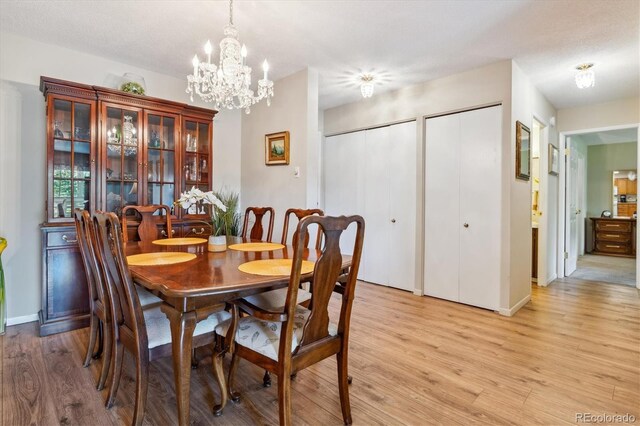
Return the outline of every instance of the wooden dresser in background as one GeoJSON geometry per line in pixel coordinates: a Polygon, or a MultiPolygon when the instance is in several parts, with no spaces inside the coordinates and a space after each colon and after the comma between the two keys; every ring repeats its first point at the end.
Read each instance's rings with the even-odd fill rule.
{"type": "Polygon", "coordinates": [[[636,252],[636,219],[628,218],[591,218],[593,225],[593,237],[594,243],[593,250],[593,254],[633,257],[635,257],[636,252]]]}

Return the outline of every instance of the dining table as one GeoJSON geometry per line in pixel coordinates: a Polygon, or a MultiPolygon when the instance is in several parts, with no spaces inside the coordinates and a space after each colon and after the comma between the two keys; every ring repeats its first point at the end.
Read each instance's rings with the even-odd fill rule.
{"type": "MultiPolygon", "coordinates": [[[[278,245],[277,249],[258,251],[245,251],[228,248],[224,251],[214,252],[208,251],[207,239],[199,243],[178,245],[131,241],[124,244],[127,257],[144,253],[175,252],[191,253],[196,256],[188,261],[166,265],[149,265],[143,266],[128,264],[135,283],[158,295],[162,300],[161,310],[165,313],[170,323],[172,343],[171,349],[177,405],[178,421],[180,425],[189,425],[189,413],[192,340],[197,322],[206,319],[215,309],[224,309],[225,305],[233,300],[271,290],[287,287],[289,283],[289,275],[261,275],[239,271],[239,266],[256,260],[277,259],[293,259],[294,249],[290,246],[278,245]]],[[[225,376],[222,372],[222,357],[214,357],[214,371],[221,389],[221,405],[213,409],[219,414],[226,403],[228,393],[225,376]]],[[[314,263],[320,255],[320,251],[313,249],[305,249],[303,258],[314,263]]],[[[228,237],[228,244],[258,243],[258,241],[236,237],[228,237]]],[[[351,256],[343,255],[343,269],[350,266],[351,256]]],[[[310,281],[313,276],[313,271],[301,276],[301,282],[310,281]]]]}

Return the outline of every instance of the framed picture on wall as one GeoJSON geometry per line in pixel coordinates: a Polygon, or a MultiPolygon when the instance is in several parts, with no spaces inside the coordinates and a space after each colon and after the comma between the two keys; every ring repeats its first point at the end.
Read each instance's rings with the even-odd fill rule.
{"type": "Polygon", "coordinates": [[[558,148],[551,144],[549,144],[549,161],[548,159],[549,164],[548,168],[549,170],[549,174],[554,175],[559,175],[559,152],[558,148]]]}
{"type": "Polygon", "coordinates": [[[530,129],[517,120],[516,125],[516,178],[522,180],[529,181],[530,177],[531,163],[531,144],[530,129]]]}
{"type": "Polygon", "coordinates": [[[287,130],[282,132],[274,133],[265,135],[265,165],[288,165],[290,161],[289,132],[287,130]]]}

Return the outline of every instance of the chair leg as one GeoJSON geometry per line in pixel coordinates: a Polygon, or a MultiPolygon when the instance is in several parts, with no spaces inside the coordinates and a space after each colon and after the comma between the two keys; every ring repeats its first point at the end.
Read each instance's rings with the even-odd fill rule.
{"type": "MultiPolygon", "coordinates": [[[[223,361],[225,352],[224,350],[215,350],[213,356],[212,365],[213,363],[213,372],[219,387],[220,392],[221,400],[220,404],[214,406],[213,411],[214,416],[218,416],[222,415],[223,409],[225,408],[228,398],[228,389],[224,377],[223,361]]],[[[231,369],[230,372],[231,375],[231,369]]]]}
{"type": "Polygon", "coordinates": [[[90,319],[90,323],[89,340],[83,365],[83,367],[88,367],[90,364],[94,349],[95,349],[96,337],[98,333],[98,325],[99,321],[97,317],[91,312],[90,319]]]}
{"type": "Polygon", "coordinates": [[[108,374],[111,368],[112,357],[113,353],[112,332],[110,324],[102,324],[103,334],[103,338],[105,349],[104,356],[102,362],[101,372],[97,387],[98,391],[104,389],[105,384],[107,380],[108,374]]]}
{"type": "Polygon", "coordinates": [[[338,352],[337,357],[338,381],[341,406],[344,424],[347,425],[351,425],[352,421],[349,398],[348,377],[348,358],[346,352],[338,352]]]}
{"type": "Polygon", "coordinates": [[[265,370],[265,373],[263,377],[263,387],[267,388],[270,387],[271,387],[272,383],[270,373],[269,371],[265,370]]]}
{"type": "Polygon", "coordinates": [[[102,321],[101,320],[97,322],[99,323],[98,327],[98,347],[97,351],[93,355],[93,359],[98,359],[102,356],[104,348],[104,325],[102,321]]]}
{"type": "Polygon", "coordinates": [[[240,358],[239,358],[234,351],[231,361],[229,369],[228,381],[228,385],[229,393],[231,400],[236,403],[240,401],[240,395],[234,388],[235,377],[240,358]]]}
{"type": "Polygon", "coordinates": [[[288,379],[289,375],[285,373],[278,376],[278,391],[279,413],[280,426],[290,426],[292,423],[292,415],[291,392],[291,381],[288,379]]]}
{"type": "Polygon", "coordinates": [[[144,356],[144,354],[138,354],[136,357],[136,372],[137,377],[135,401],[133,423],[134,425],[138,426],[142,425],[144,417],[148,386],[148,375],[149,365],[148,356],[144,356]]]}
{"type": "MultiPolygon", "coordinates": [[[[112,407],[115,401],[116,396],[122,371],[122,367],[124,354],[124,348],[121,342],[115,341],[113,344],[113,353],[111,373],[111,380],[108,398],[106,404],[106,406],[108,409],[112,407]]],[[[113,336],[111,340],[115,340],[115,336],[113,336]]]]}

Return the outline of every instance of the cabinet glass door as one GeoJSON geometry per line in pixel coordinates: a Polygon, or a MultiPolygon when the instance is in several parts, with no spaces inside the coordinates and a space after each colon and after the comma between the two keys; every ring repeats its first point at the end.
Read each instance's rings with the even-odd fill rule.
{"type": "Polygon", "coordinates": [[[49,210],[53,219],[73,218],[73,210],[77,208],[91,210],[92,206],[92,182],[94,163],[92,152],[92,126],[93,104],[61,99],[53,99],[52,111],[53,127],[50,134],[53,138],[52,183],[49,210]]]}
{"type": "MultiPolygon", "coordinates": [[[[196,121],[186,120],[183,138],[184,156],[184,171],[185,190],[188,190],[195,186],[205,192],[211,190],[210,167],[210,123],[196,121]]],[[[193,214],[203,212],[196,212],[193,206],[188,213],[193,214]]]]}
{"type": "Polygon", "coordinates": [[[123,109],[116,107],[107,106],[104,115],[106,121],[103,128],[106,151],[106,164],[105,175],[106,179],[105,202],[106,211],[114,212],[120,216],[123,207],[127,205],[139,205],[141,199],[138,189],[140,181],[139,174],[139,168],[141,164],[138,139],[139,135],[139,125],[140,115],[139,111],[123,109]]]}
{"type": "Polygon", "coordinates": [[[145,139],[146,157],[145,161],[147,180],[145,204],[162,204],[171,207],[175,200],[176,172],[176,157],[175,153],[177,124],[178,117],[149,113],[146,116],[146,134],[145,139]]]}

